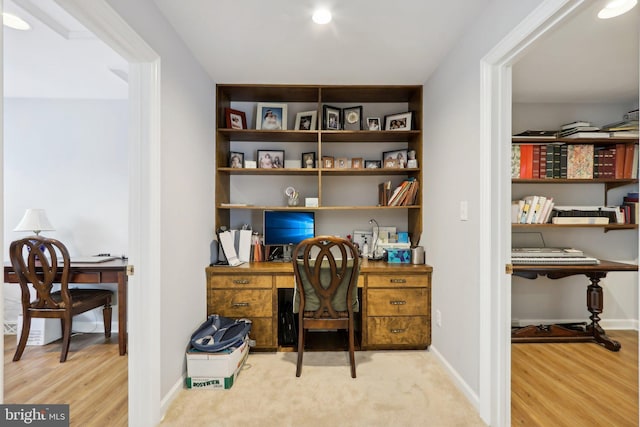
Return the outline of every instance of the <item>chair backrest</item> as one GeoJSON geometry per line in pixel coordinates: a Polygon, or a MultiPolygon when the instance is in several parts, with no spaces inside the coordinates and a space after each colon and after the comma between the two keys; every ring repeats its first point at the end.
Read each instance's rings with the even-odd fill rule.
{"type": "Polygon", "coordinates": [[[358,251],[352,243],[345,239],[333,236],[319,236],[304,240],[297,245],[293,253],[293,262],[297,291],[294,303],[294,311],[303,311],[311,317],[318,319],[323,318],[337,319],[352,316],[354,310],[358,310],[357,283],[359,272],[359,264],[358,251]]]}
{"type": "Polygon", "coordinates": [[[71,306],[71,297],[68,290],[68,283],[70,267],[70,258],[66,247],[60,241],[37,236],[33,236],[11,242],[10,249],[10,257],[11,263],[20,283],[23,307],[28,307],[38,309],[63,309],[71,306]],[[59,304],[51,296],[54,281],[61,284],[61,296],[62,300],[59,304]],[[33,285],[36,292],[36,300],[31,303],[30,298],[29,283],[33,285]]]}

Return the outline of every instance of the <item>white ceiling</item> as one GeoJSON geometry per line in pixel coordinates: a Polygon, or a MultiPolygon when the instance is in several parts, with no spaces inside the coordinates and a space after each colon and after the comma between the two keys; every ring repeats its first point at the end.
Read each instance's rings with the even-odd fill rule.
{"type": "MultiPolygon", "coordinates": [[[[419,84],[424,82],[490,0],[395,0],[392,7],[381,7],[371,0],[323,1],[332,7],[334,19],[327,27],[314,24],[309,20],[316,0],[273,0],[269,2],[254,0],[153,0],[214,81],[222,83],[397,84],[419,84]]],[[[514,101],[519,102],[573,102],[638,100],[638,51],[640,6],[622,17],[606,20],[595,19],[595,11],[605,0],[589,0],[581,11],[542,40],[513,67],[514,101]]],[[[4,0],[4,10],[21,15],[34,27],[33,31],[21,32],[4,28],[5,97],[99,98],[126,98],[126,62],[58,7],[54,0],[4,0]]]]}

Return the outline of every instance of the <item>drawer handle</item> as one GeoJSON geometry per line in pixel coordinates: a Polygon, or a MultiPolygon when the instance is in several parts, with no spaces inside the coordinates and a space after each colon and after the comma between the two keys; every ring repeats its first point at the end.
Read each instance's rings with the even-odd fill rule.
{"type": "Polygon", "coordinates": [[[390,332],[395,334],[402,333],[403,333],[407,330],[405,329],[391,329],[390,332]]]}
{"type": "Polygon", "coordinates": [[[248,307],[250,304],[247,302],[239,302],[235,303],[232,303],[232,307],[248,307]]]}
{"type": "Polygon", "coordinates": [[[249,284],[250,282],[250,280],[246,279],[240,279],[236,280],[233,280],[233,283],[236,284],[249,284]]]}
{"type": "Polygon", "coordinates": [[[406,301],[401,300],[397,300],[393,301],[394,300],[390,301],[390,304],[393,305],[405,305],[406,303],[406,301]]]}
{"type": "Polygon", "coordinates": [[[406,279],[390,279],[390,282],[393,283],[406,283],[406,279]]]}

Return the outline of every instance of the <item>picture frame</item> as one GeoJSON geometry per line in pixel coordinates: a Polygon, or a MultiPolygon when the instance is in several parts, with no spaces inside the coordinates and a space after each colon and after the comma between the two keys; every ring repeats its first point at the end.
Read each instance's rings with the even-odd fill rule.
{"type": "Polygon", "coordinates": [[[284,168],[284,162],[285,154],[284,150],[257,150],[257,156],[258,168],[284,168]]]}
{"type": "Polygon", "coordinates": [[[401,113],[389,115],[385,115],[385,130],[397,131],[400,130],[412,130],[412,112],[404,112],[406,113],[401,113]]]}
{"type": "Polygon", "coordinates": [[[362,169],[363,167],[363,158],[352,158],[351,163],[351,168],[354,169],[362,169]]]}
{"type": "Polygon", "coordinates": [[[302,153],[302,158],[301,160],[302,168],[315,168],[316,166],[316,152],[305,152],[307,153],[302,153]]]}
{"type": "Polygon", "coordinates": [[[287,104],[281,103],[267,103],[259,102],[257,104],[256,119],[256,130],[287,130],[287,104]]]}
{"type": "Polygon", "coordinates": [[[229,108],[225,108],[226,127],[232,129],[247,129],[247,125],[246,116],[245,112],[229,108]]]}
{"type": "Polygon", "coordinates": [[[377,169],[382,168],[382,162],[379,160],[365,160],[364,163],[364,168],[367,169],[377,169]]]}
{"type": "Polygon", "coordinates": [[[340,130],[342,123],[342,111],[340,108],[327,105],[323,105],[323,130],[340,130]]]}
{"type": "Polygon", "coordinates": [[[322,159],[322,168],[326,169],[330,169],[334,168],[334,157],[330,156],[323,156],[322,159]]]}
{"type": "Polygon", "coordinates": [[[403,149],[399,150],[389,151],[383,152],[382,156],[383,168],[405,168],[407,163],[407,149],[403,149]]]}
{"type": "Polygon", "coordinates": [[[335,159],[335,162],[334,167],[337,169],[345,169],[350,168],[349,161],[349,159],[345,157],[339,157],[335,159]]]}
{"type": "Polygon", "coordinates": [[[382,129],[380,117],[367,117],[366,122],[366,129],[370,131],[378,131],[382,129]]]}
{"type": "Polygon", "coordinates": [[[300,112],[296,114],[296,119],[294,127],[295,130],[307,130],[312,131],[316,129],[317,115],[317,111],[315,110],[300,112]]]}
{"type": "Polygon", "coordinates": [[[343,126],[343,130],[362,130],[362,118],[363,106],[355,106],[342,109],[343,126]]]}
{"type": "Polygon", "coordinates": [[[244,153],[231,151],[229,154],[229,167],[232,168],[243,168],[244,162],[244,153]]]}

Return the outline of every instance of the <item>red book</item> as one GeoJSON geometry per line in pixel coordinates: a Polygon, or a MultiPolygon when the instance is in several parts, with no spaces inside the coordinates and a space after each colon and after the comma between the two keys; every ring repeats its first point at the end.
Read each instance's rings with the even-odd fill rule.
{"type": "Polygon", "coordinates": [[[520,179],[533,179],[533,145],[529,144],[520,144],[520,179]]]}
{"type": "Polygon", "coordinates": [[[540,145],[534,145],[533,148],[532,170],[532,178],[537,179],[541,178],[540,177],[540,145]]]}
{"type": "Polygon", "coordinates": [[[614,179],[623,179],[624,177],[625,148],[625,143],[619,143],[615,145],[614,166],[614,179]]]}
{"type": "Polygon", "coordinates": [[[539,164],[539,178],[543,179],[546,177],[547,157],[547,148],[546,144],[543,144],[538,147],[540,147],[539,164]]]}
{"type": "Polygon", "coordinates": [[[623,178],[628,179],[632,178],[633,161],[635,145],[633,144],[625,144],[625,154],[623,172],[623,178]]]}

